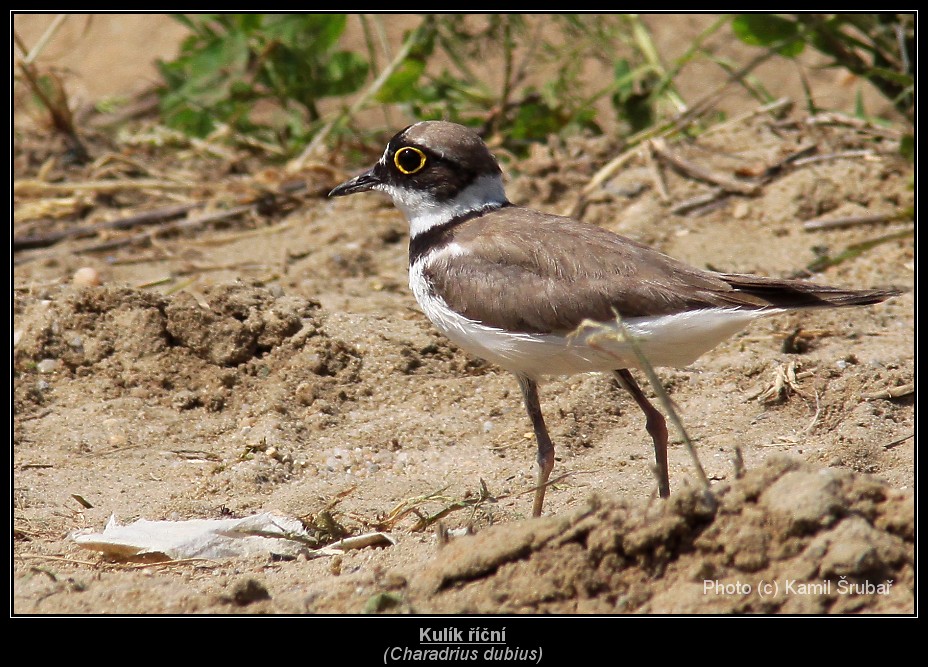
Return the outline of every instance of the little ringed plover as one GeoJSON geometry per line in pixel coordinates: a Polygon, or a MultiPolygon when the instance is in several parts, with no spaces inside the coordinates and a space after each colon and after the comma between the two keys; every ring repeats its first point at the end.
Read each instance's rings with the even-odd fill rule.
{"type": "Polygon", "coordinates": [[[490,150],[473,130],[451,122],[423,121],[405,128],[392,138],[375,166],[331,190],[330,197],[374,190],[387,193],[409,222],[409,285],[419,305],[435,326],[461,349],[512,372],[518,380],[537,441],[537,480],[532,514],[540,516],[547,482],[554,463],[554,449],[541,412],[537,386],[541,378],[594,371],[610,372],[642,409],[655,451],[659,496],[670,495],[667,461],[668,434],[664,418],[646,397],[628,369],[639,367],[638,357],[623,335],[591,338],[592,332],[576,329],[588,319],[620,333],[619,320],[652,366],[685,367],[755,319],[795,309],[870,305],[899,293],[892,289],[850,290],[803,281],[713,272],[692,267],[635,241],[582,221],[513,205],[505,194],[501,170],[490,150]]]}

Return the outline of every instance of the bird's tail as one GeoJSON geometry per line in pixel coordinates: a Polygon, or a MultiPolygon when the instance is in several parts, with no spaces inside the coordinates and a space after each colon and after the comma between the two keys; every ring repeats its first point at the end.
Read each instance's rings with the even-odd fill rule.
{"type": "Polygon", "coordinates": [[[876,304],[903,292],[894,288],[857,290],[833,287],[802,280],[781,279],[741,274],[721,274],[720,277],[741,293],[762,301],[774,308],[785,308],[789,309],[808,308],[862,306],[876,304]]]}

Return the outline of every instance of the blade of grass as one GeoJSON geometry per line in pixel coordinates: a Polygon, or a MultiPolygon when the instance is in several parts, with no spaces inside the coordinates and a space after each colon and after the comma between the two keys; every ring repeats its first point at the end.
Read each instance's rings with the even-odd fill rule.
{"type": "Polygon", "coordinates": [[[586,343],[592,348],[608,354],[612,354],[609,349],[597,342],[601,340],[617,340],[629,346],[638,362],[638,366],[645,374],[658,399],[671,421],[678,430],[691,458],[700,484],[704,491],[711,493],[709,480],[702,465],[694,444],[680,418],[672,401],[650,362],[641,350],[635,337],[629,333],[620,315],[614,309],[615,321],[618,325],[618,331],[608,325],[590,320],[584,320],[571,335],[576,335],[586,330],[595,332],[586,339],[586,343]]]}
{"type": "Polygon", "coordinates": [[[664,66],[650,33],[637,14],[628,16],[632,27],[633,37],[635,42],[645,59],[659,75],[664,84],[661,96],[670,100],[681,114],[688,107],[673,85],[672,79],[664,66]]]}
{"type": "MultiPolygon", "coordinates": [[[[47,44],[65,21],[69,18],[70,14],[58,14],[43,34],[39,38],[27,54],[24,55],[22,61],[27,64],[31,64],[41,53],[47,44]]],[[[17,46],[22,49],[22,45],[17,41],[17,46]]]]}
{"type": "Polygon", "coordinates": [[[907,237],[914,236],[914,229],[908,229],[850,245],[843,251],[835,256],[824,256],[814,261],[807,266],[807,270],[813,273],[817,273],[855,258],[868,251],[882,244],[907,237]]]}

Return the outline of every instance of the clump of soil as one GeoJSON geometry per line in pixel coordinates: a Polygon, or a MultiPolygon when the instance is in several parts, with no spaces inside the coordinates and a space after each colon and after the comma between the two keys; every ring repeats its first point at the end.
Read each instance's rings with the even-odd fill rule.
{"type": "Polygon", "coordinates": [[[16,307],[21,328],[17,328],[14,367],[26,381],[17,382],[14,398],[18,411],[30,411],[47,402],[45,374],[53,372],[58,382],[67,379],[70,386],[91,383],[104,398],[127,395],[183,409],[202,407],[217,412],[252,390],[256,381],[265,379],[271,365],[284,373],[289,364],[306,371],[303,382],[290,388],[303,404],[311,404],[317,397],[347,395],[344,388],[356,378],[360,355],[326,334],[320,320],[319,303],[240,282],[206,287],[198,297],[186,292],[169,297],[118,286],[59,288],[38,300],[21,298],[16,307]]]}
{"type": "Polygon", "coordinates": [[[914,577],[914,498],[868,476],[810,466],[785,457],[777,457],[730,484],[715,486],[712,497],[691,487],[675,493],[668,502],[630,503],[592,499],[587,507],[568,515],[514,526],[492,527],[475,536],[451,542],[426,569],[410,578],[408,602],[419,613],[759,613],[844,613],[863,610],[879,613],[903,613],[912,608],[914,577]]]}

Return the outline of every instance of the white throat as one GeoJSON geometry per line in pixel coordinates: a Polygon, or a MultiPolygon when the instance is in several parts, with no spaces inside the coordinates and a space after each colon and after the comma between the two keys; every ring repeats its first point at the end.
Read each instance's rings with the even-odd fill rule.
{"type": "Polygon", "coordinates": [[[392,197],[395,206],[405,215],[410,227],[410,237],[414,238],[427,231],[462,215],[483,209],[499,207],[507,203],[501,175],[493,174],[478,177],[453,199],[439,202],[430,193],[386,185],[380,188],[392,197]]]}

